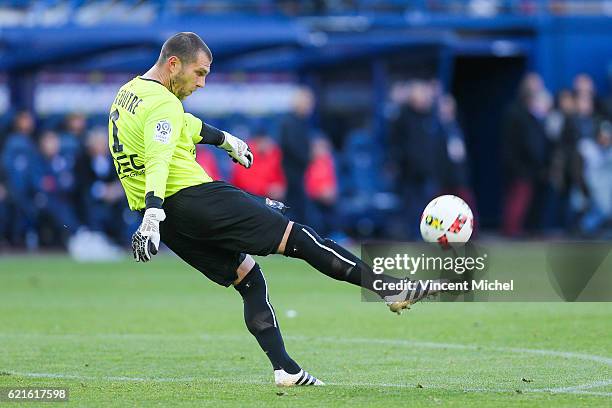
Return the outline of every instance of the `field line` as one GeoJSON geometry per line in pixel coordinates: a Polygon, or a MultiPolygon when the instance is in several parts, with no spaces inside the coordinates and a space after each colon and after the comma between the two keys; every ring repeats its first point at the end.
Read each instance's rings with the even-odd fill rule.
{"type": "Polygon", "coordinates": [[[520,348],[478,345],[472,345],[449,343],[428,342],[398,339],[355,338],[317,337],[293,336],[286,336],[287,339],[294,340],[302,340],[312,342],[318,341],[344,343],[393,345],[440,349],[452,349],[482,351],[493,351],[532,354],[559,357],[570,359],[576,359],[597,362],[606,365],[612,365],[612,358],[596,355],[581,353],[541,349],[520,348]]]}
{"type": "MultiPolygon", "coordinates": [[[[416,341],[400,339],[352,338],[330,337],[285,336],[287,340],[330,343],[357,344],[374,344],[441,349],[451,349],[485,351],[490,351],[531,354],[582,360],[595,362],[607,365],[612,365],[612,358],[597,355],[553,350],[490,346],[460,344],[416,341]]],[[[128,382],[184,382],[203,381],[213,383],[228,383],[266,385],[271,383],[260,381],[213,379],[205,379],[194,377],[179,377],[175,378],[151,377],[103,376],[98,377],[66,374],[40,373],[29,373],[11,372],[12,375],[34,378],[49,378],[100,381],[98,380],[128,382]]],[[[612,396],[612,392],[586,391],[590,389],[612,385],[612,379],[606,379],[580,385],[553,388],[531,389],[525,389],[521,392],[535,393],[581,394],[599,396],[612,396]]],[[[62,334],[53,335],[37,334],[7,334],[0,333],[0,337],[52,337],[76,339],[91,337],[99,337],[116,339],[121,338],[190,337],[194,336],[154,334],[115,334],[111,333],[98,335],[62,334]]],[[[332,383],[328,385],[344,386],[414,388],[412,384],[372,383],[354,382],[332,383]]],[[[204,340],[224,339],[231,340],[243,340],[247,335],[205,335],[195,336],[204,340]]],[[[479,392],[509,392],[509,389],[465,388],[460,391],[479,392]]],[[[458,389],[436,385],[426,387],[454,391],[458,389]]]]}
{"type": "MultiPolygon", "coordinates": [[[[171,383],[181,383],[198,381],[206,383],[225,384],[244,384],[270,386],[273,382],[243,379],[239,380],[233,379],[219,379],[188,377],[139,377],[117,376],[92,376],[65,374],[49,373],[33,373],[11,372],[12,375],[29,378],[62,379],[84,381],[136,382],[171,383]]],[[[581,389],[573,389],[577,387],[563,387],[565,388],[547,389],[526,389],[521,391],[525,393],[577,394],[599,396],[612,396],[612,392],[597,392],[585,391],[581,389]]],[[[411,384],[378,383],[360,382],[327,382],[328,385],[335,386],[366,387],[399,388],[416,388],[411,384]]],[[[467,388],[460,389],[435,385],[425,387],[425,389],[439,389],[451,391],[487,393],[506,393],[515,391],[507,389],[467,388]]],[[[584,386],[595,387],[609,385],[612,381],[589,384],[584,386]]]]}
{"type": "Polygon", "coordinates": [[[612,384],[612,379],[603,380],[585,384],[574,386],[554,388],[547,389],[552,392],[562,392],[575,391],[595,388],[607,386],[612,384]]]}

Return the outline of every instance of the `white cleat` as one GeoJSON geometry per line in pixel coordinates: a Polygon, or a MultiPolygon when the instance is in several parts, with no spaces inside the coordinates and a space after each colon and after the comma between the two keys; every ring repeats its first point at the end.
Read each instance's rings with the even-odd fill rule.
{"type": "Polygon", "coordinates": [[[296,374],[290,374],[282,369],[274,371],[275,382],[277,386],[287,387],[296,386],[321,386],[325,385],[324,383],[308,373],[302,369],[296,374]]]}
{"type": "Polygon", "coordinates": [[[436,295],[442,291],[438,289],[439,285],[437,283],[445,282],[448,280],[442,279],[435,280],[431,280],[427,287],[426,287],[419,282],[413,290],[407,289],[396,295],[384,297],[389,310],[399,315],[406,309],[410,309],[411,305],[425,298],[436,295]],[[432,288],[431,283],[435,283],[436,288],[432,288]]]}

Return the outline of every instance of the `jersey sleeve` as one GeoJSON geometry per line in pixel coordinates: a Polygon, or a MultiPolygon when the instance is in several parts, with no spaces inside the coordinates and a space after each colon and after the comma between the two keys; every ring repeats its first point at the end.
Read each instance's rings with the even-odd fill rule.
{"type": "Polygon", "coordinates": [[[198,118],[189,113],[184,113],[185,130],[187,135],[191,137],[194,144],[199,143],[203,138],[200,133],[201,133],[203,122],[198,118]]]}
{"type": "Polygon", "coordinates": [[[181,105],[178,101],[166,100],[153,107],[152,107],[148,114],[145,122],[144,135],[146,182],[145,193],[152,192],[154,196],[161,198],[165,198],[166,185],[169,172],[169,165],[181,133],[184,121],[184,112],[181,105]]]}

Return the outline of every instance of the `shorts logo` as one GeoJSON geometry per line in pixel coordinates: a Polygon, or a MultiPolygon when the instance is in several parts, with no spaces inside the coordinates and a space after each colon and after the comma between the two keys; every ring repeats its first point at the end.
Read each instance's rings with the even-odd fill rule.
{"type": "Polygon", "coordinates": [[[172,127],[170,123],[166,120],[161,120],[157,122],[154,136],[154,140],[161,143],[166,144],[170,142],[172,131],[172,127]]]}

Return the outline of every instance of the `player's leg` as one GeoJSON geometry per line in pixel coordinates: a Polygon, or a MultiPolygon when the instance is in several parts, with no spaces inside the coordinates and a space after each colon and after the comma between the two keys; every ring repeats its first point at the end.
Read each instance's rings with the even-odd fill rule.
{"type": "Polygon", "coordinates": [[[375,274],[369,266],[356,256],[329,238],[322,238],[310,227],[295,223],[289,222],[277,251],[286,256],[304,260],[316,269],[331,278],[349,283],[369,290],[375,293],[387,302],[392,311],[397,313],[424,298],[438,292],[418,283],[412,290],[391,290],[387,288],[400,283],[401,279],[383,274],[375,274]]]}
{"type": "Polygon", "coordinates": [[[335,279],[342,280],[373,291],[390,304],[391,309],[396,312],[432,293],[429,288],[419,285],[404,291],[383,289],[378,291],[374,285],[375,280],[381,280],[385,283],[400,283],[399,279],[384,275],[377,275],[361,260],[331,240],[322,238],[308,227],[290,222],[284,215],[239,189],[224,182],[212,182],[183,190],[165,201],[164,206],[167,215],[171,213],[175,215],[175,223],[191,237],[200,239],[215,247],[237,252],[266,256],[272,253],[283,253],[287,256],[303,259],[323,273],[335,279]]]}
{"type": "Polygon", "coordinates": [[[303,370],[287,353],[274,309],[271,304],[269,298],[267,283],[260,267],[249,254],[237,269],[238,278],[234,283],[234,287],[243,298],[245,323],[249,331],[255,338],[269,359],[275,372],[275,382],[279,385],[289,386],[294,385],[323,385],[323,383],[303,370]]]}
{"type": "Polygon", "coordinates": [[[244,319],[248,330],[257,340],[260,346],[269,358],[274,370],[283,369],[291,373],[297,373],[300,369],[299,365],[287,354],[274,310],[269,300],[267,283],[260,267],[249,254],[245,258],[237,270],[238,278],[234,283],[234,289],[242,296],[244,305],[244,319]]]}
{"type": "Polygon", "coordinates": [[[202,273],[211,280],[225,287],[233,284],[238,293],[242,296],[244,307],[244,318],[247,327],[269,359],[274,370],[275,376],[275,382],[279,385],[323,385],[323,383],[301,369],[299,365],[287,354],[275,313],[269,299],[267,284],[260,267],[251,256],[223,248],[211,246],[206,242],[184,233],[180,223],[176,223],[173,215],[175,210],[173,207],[167,214],[167,218],[160,226],[161,237],[163,242],[174,252],[187,263],[202,273]]]}

